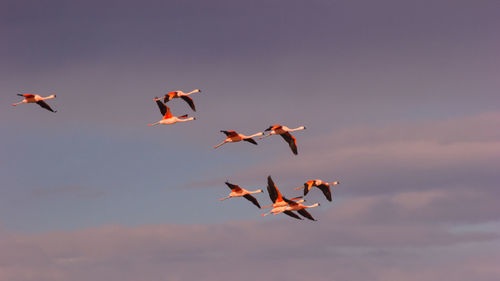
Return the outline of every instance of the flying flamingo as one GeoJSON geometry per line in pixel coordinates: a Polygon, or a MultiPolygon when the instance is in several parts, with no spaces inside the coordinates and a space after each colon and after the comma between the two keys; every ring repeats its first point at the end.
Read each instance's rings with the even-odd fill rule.
{"type": "Polygon", "coordinates": [[[11,105],[16,106],[23,103],[36,103],[43,108],[55,113],[56,111],[53,110],[44,100],[52,99],[56,97],[56,95],[51,95],[47,97],[42,97],[38,95],[28,94],[16,94],[25,98],[20,102],[11,105]]]}
{"type": "Polygon", "coordinates": [[[193,117],[187,118],[188,114],[178,117],[172,115],[169,107],[164,104],[159,98],[155,98],[154,100],[155,100],[159,108],[162,115],[163,115],[163,119],[157,122],[147,125],[151,126],[160,124],[165,125],[173,124],[179,122],[184,122],[194,120],[196,119],[193,117]]]}
{"type": "Polygon", "coordinates": [[[186,93],[185,93],[182,91],[173,91],[166,94],[165,95],[163,98],[164,99],[164,103],[166,103],[171,100],[175,98],[180,98],[187,102],[193,111],[196,111],[195,106],[193,100],[188,96],[195,93],[201,92],[201,90],[200,89],[196,89],[190,92],[186,93]]]}
{"type": "Polygon", "coordinates": [[[299,201],[295,202],[291,200],[284,198],[285,202],[289,203],[287,207],[285,207],[285,212],[290,211],[296,211],[300,214],[308,219],[315,221],[315,219],[304,209],[308,208],[312,208],[316,207],[320,205],[319,203],[315,203],[315,204],[309,206],[303,205],[299,201]]]}
{"type": "Polygon", "coordinates": [[[296,155],[298,154],[297,149],[296,139],[290,133],[290,132],[302,130],[307,129],[303,126],[293,129],[291,129],[286,126],[282,125],[273,125],[268,128],[264,131],[270,131],[270,133],[269,134],[259,138],[260,139],[273,135],[280,135],[289,145],[289,146],[294,154],[296,155]]]}
{"type": "MultiPolygon", "coordinates": [[[[268,182],[267,189],[271,200],[274,204],[262,208],[273,207],[270,212],[260,215],[265,216],[269,214],[273,214],[275,215],[283,212],[287,215],[297,219],[302,219],[291,211],[285,208],[290,204],[284,200],[289,200],[282,196],[279,190],[274,183],[271,177],[272,176],[268,176],[268,182]]],[[[295,197],[290,200],[297,200],[303,197],[295,197]]],[[[304,202],[303,198],[302,200],[296,201],[299,203],[304,202]]]]}
{"type": "Polygon", "coordinates": [[[222,145],[229,142],[233,142],[246,141],[251,143],[257,145],[257,142],[253,139],[252,138],[254,137],[263,135],[263,133],[261,132],[248,136],[241,134],[237,133],[234,131],[227,131],[221,130],[221,132],[225,134],[227,137],[223,142],[213,147],[217,148],[222,145]]]}
{"type": "Polygon", "coordinates": [[[331,191],[330,186],[338,185],[340,183],[337,181],[329,183],[318,179],[315,180],[311,180],[307,181],[304,185],[295,189],[296,190],[298,190],[304,188],[304,197],[310,191],[313,186],[315,186],[319,188],[323,193],[327,199],[328,201],[332,201],[332,195],[331,191]]]}
{"type": "Polygon", "coordinates": [[[261,208],[256,198],[251,195],[251,194],[264,192],[262,191],[264,190],[260,189],[255,191],[249,191],[237,185],[229,183],[230,182],[225,182],[226,185],[231,189],[231,193],[226,197],[220,199],[220,202],[221,201],[234,197],[243,197],[250,201],[260,209],[261,208]]]}

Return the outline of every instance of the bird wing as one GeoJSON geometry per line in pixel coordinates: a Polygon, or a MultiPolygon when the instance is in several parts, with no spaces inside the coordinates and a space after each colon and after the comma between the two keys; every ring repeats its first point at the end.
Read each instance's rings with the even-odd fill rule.
{"type": "Polygon", "coordinates": [[[229,183],[230,182],[225,182],[225,183],[231,190],[236,191],[241,191],[241,188],[237,185],[229,183]]]}
{"type": "Polygon", "coordinates": [[[221,130],[221,132],[222,132],[228,137],[233,137],[237,136],[237,133],[234,131],[227,131],[221,130]]]}
{"type": "Polygon", "coordinates": [[[36,103],[41,106],[41,107],[46,109],[52,112],[57,112],[55,111],[46,103],[42,100],[38,101],[36,103]]]}
{"type": "Polygon", "coordinates": [[[283,213],[289,216],[297,219],[302,220],[300,217],[291,211],[284,211],[283,213]]]}
{"type": "Polygon", "coordinates": [[[189,104],[189,105],[193,111],[196,111],[195,106],[193,101],[190,97],[186,96],[181,96],[182,99],[189,104]]]}
{"type": "Polygon", "coordinates": [[[327,199],[328,201],[332,201],[332,194],[329,186],[325,184],[320,184],[322,185],[317,186],[323,193],[327,199]]]}
{"type": "Polygon", "coordinates": [[[245,138],[247,139],[243,139],[243,141],[246,141],[251,143],[255,145],[257,145],[257,143],[254,139],[250,138],[245,138]]]}
{"type": "Polygon", "coordinates": [[[281,195],[279,191],[273,181],[271,177],[272,176],[268,176],[268,183],[267,188],[270,198],[273,203],[275,203],[277,199],[281,199],[281,195]]]}
{"type": "Polygon", "coordinates": [[[295,202],[284,197],[282,197],[285,202],[288,203],[289,206],[295,206],[299,204],[295,202]]]}
{"type": "Polygon", "coordinates": [[[256,198],[249,194],[245,195],[243,197],[250,201],[260,209],[261,207],[256,198]]]}
{"type": "Polygon", "coordinates": [[[265,130],[266,131],[268,131],[275,130],[281,127],[281,125],[272,125],[265,130]]]}
{"type": "Polygon", "coordinates": [[[311,216],[309,212],[308,213],[305,209],[301,209],[297,211],[299,214],[308,219],[311,220],[315,221],[315,219],[311,216]]]}
{"type": "Polygon", "coordinates": [[[296,139],[288,132],[285,133],[281,134],[280,134],[283,138],[289,145],[289,146],[294,154],[297,155],[298,152],[297,151],[296,139]]]}
{"type": "Polygon", "coordinates": [[[175,90],[174,92],[170,92],[165,95],[164,98],[164,103],[166,103],[171,100],[173,99],[176,94],[175,90]]]}
{"type": "Polygon", "coordinates": [[[35,96],[32,94],[18,94],[16,95],[20,96],[27,98],[32,98],[35,96]]]}
{"type": "Polygon", "coordinates": [[[304,184],[304,195],[305,197],[311,188],[314,182],[315,181],[310,180],[312,181],[309,181],[305,183],[304,184]]]}
{"type": "Polygon", "coordinates": [[[166,111],[163,117],[163,119],[168,119],[173,117],[173,115],[172,115],[169,107],[165,105],[166,109],[166,111]]]}
{"type": "Polygon", "coordinates": [[[158,99],[157,101],[156,99],[156,102],[162,115],[163,116],[164,116],[167,110],[166,107],[166,105],[158,99]]]}

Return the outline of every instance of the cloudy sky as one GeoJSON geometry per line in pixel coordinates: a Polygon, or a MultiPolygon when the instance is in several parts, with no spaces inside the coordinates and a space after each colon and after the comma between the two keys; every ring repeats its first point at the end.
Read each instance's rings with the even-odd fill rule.
{"type": "MultiPolygon", "coordinates": [[[[376,0],[158,1],[72,1],[0,0],[0,132],[0,281],[173,280],[277,280],[413,280],[495,281],[500,279],[500,93],[500,2],[493,0],[376,0]],[[243,199],[217,200],[227,195],[226,179],[249,189],[265,188],[268,174],[286,196],[300,195],[294,188],[313,178],[342,182],[334,189],[334,201],[328,203],[317,189],[308,194],[307,203],[322,203],[310,212],[318,221],[297,221],[283,215],[260,217],[263,212],[243,199]],[[225,138],[218,130],[234,130],[248,135],[261,131],[273,124],[308,127],[296,133],[300,154],[295,157],[280,137],[269,137],[256,146],[246,143],[228,144],[214,151],[213,146],[225,138]],[[184,101],[170,101],[174,115],[191,114],[198,120],[170,126],[146,126],[162,118],[152,98],[173,90],[189,91],[198,88],[203,91],[193,96],[198,111],[193,113],[184,101]],[[13,107],[9,104],[20,101],[17,93],[57,94],[49,103],[57,111],[56,115],[32,104],[13,107]]],[[[267,194],[255,195],[262,205],[271,204],[267,194]]]]}

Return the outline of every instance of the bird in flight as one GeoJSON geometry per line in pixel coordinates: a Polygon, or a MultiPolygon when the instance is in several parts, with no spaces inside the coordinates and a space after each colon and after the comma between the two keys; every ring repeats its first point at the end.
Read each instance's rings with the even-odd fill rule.
{"type": "Polygon", "coordinates": [[[290,211],[297,211],[299,214],[308,219],[311,220],[315,221],[315,219],[310,215],[311,214],[304,209],[310,208],[313,208],[318,206],[320,205],[319,203],[315,203],[315,204],[309,206],[301,204],[299,201],[295,202],[291,200],[284,198],[285,202],[289,203],[287,204],[289,205],[285,207],[285,212],[290,211]]]}
{"type": "Polygon", "coordinates": [[[185,93],[182,91],[173,91],[168,93],[164,95],[163,100],[164,98],[164,103],[166,103],[175,98],[180,98],[184,100],[190,106],[193,111],[196,111],[195,106],[193,100],[188,96],[195,93],[201,92],[201,90],[200,89],[196,89],[192,91],[191,92],[185,93]]]}
{"type": "Polygon", "coordinates": [[[220,202],[221,201],[234,197],[244,197],[255,205],[260,209],[261,208],[256,198],[251,195],[251,194],[264,192],[261,188],[255,191],[249,191],[237,185],[233,184],[230,183],[226,181],[225,184],[231,189],[231,193],[226,197],[220,199],[220,202]]]}
{"type": "Polygon", "coordinates": [[[194,120],[196,119],[193,117],[188,118],[188,114],[181,116],[177,117],[172,115],[172,114],[169,107],[167,106],[157,97],[154,100],[157,104],[161,113],[163,116],[162,120],[159,121],[151,124],[147,124],[150,126],[158,125],[159,124],[166,125],[173,124],[179,122],[184,122],[194,120]]]}
{"type": "MultiPolygon", "coordinates": [[[[271,200],[273,204],[262,208],[272,207],[272,209],[267,213],[260,215],[265,216],[271,214],[277,215],[275,214],[283,213],[289,216],[298,219],[302,219],[290,210],[286,210],[289,204],[286,200],[290,201],[296,200],[302,198],[301,196],[293,198],[290,200],[287,199],[282,196],[279,190],[274,183],[271,177],[272,176],[268,176],[268,182],[267,189],[271,200]]],[[[304,202],[304,200],[302,199],[296,202],[299,203],[304,202]]]]}
{"type": "Polygon", "coordinates": [[[338,185],[340,183],[337,181],[329,183],[318,179],[314,179],[316,180],[311,180],[307,181],[304,185],[295,189],[296,190],[298,190],[304,188],[304,197],[310,191],[313,186],[318,187],[323,193],[327,199],[328,201],[332,201],[332,195],[331,191],[330,186],[338,185]]]}
{"type": "Polygon", "coordinates": [[[298,154],[297,147],[296,139],[289,133],[292,132],[307,129],[303,126],[293,129],[291,129],[286,126],[282,125],[273,125],[271,126],[265,130],[265,132],[269,131],[269,134],[259,138],[260,139],[271,136],[272,135],[280,135],[289,145],[289,146],[294,154],[296,155],[298,154]]]}
{"type": "Polygon", "coordinates": [[[226,139],[221,143],[213,147],[217,148],[222,145],[229,142],[233,142],[246,141],[251,143],[257,146],[257,142],[253,139],[252,138],[254,137],[263,135],[263,133],[261,132],[248,136],[241,134],[237,133],[234,131],[226,131],[222,130],[220,131],[226,135],[226,139]]]}
{"type": "Polygon", "coordinates": [[[44,100],[52,99],[56,97],[56,95],[51,95],[47,97],[42,97],[38,95],[28,94],[17,94],[17,95],[25,98],[20,102],[11,104],[14,106],[16,106],[23,103],[36,103],[43,108],[55,113],[56,111],[53,110],[44,100]]]}

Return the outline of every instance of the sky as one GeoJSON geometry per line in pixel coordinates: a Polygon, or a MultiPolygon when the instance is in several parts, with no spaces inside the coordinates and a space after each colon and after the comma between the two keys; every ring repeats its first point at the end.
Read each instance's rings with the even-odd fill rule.
{"type": "MultiPolygon", "coordinates": [[[[370,0],[164,1],[70,1],[0,0],[0,245],[0,281],[169,280],[276,280],[412,280],[499,281],[500,245],[500,109],[500,36],[500,1],[431,0],[370,0]],[[262,211],[240,197],[220,202],[231,191],[223,184],[226,180],[249,189],[265,189],[269,174],[285,196],[301,195],[294,188],[313,178],[342,182],[333,189],[333,202],[327,202],[319,190],[312,189],[305,203],[322,205],[309,211],[318,221],[297,221],[283,215],[261,217],[262,211]],[[299,154],[293,155],[285,142],[277,136],[258,141],[258,145],[235,143],[212,149],[226,137],[219,130],[235,130],[247,135],[262,131],[274,123],[308,129],[296,132],[299,154]],[[190,91],[198,88],[203,91],[192,96],[197,109],[195,113],[180,99],[168,103],[175,115],[189,114],[197,120],[168,126],[146,126],[162,117],[152,99],[174,90],[190,91]],[[10,105],[21,100],[17,93],[57,94],[48,103],[59,112],[54,114],[32,104],[10,105]]],[[[271,203],[267,193],[254,195],[263,206],[271,203]]]]}

